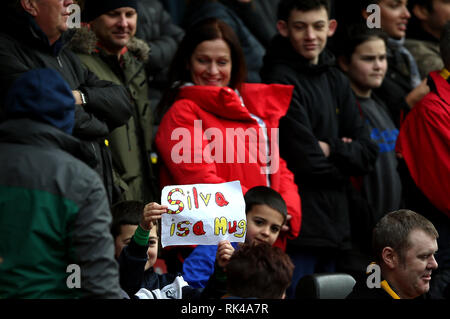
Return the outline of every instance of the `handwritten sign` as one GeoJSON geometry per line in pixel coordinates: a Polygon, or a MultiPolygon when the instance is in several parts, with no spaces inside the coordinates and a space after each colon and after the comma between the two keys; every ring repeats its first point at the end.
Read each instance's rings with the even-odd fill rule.
{"type": "Polygon", "coordinates": [[[161,198],[161,205],[167,205],[169,209],[167,214],[162,215],[161,241],[162,247],[177,245],[210,245],[217,244],[222,240],[228,240],[231,242],[244,242],[247,228],[245,209],[245,203],[239,180],[226,183],[212,184],[176,185],[163,187],[161,198]]]}

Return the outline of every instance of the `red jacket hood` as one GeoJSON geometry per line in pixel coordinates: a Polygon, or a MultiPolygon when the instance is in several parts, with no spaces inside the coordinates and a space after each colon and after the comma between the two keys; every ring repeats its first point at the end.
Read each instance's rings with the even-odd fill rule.
{"type": "Polygon", "coordinates": [[[220,117],[235,120],[248,120],[250,117],[249,113],[253,114],[261,118],[269,120],[271,124],[278,123],[279,119],[286,114],[290,104],[294,87],[289,85],[273,84],[269,85],[265,84],[256,84],[244,83],[240,93],[244,102],[245,108],[242,104],[239,95],[232,89],[228,87],[198,86],[188,86],[181,88],[177,100],[187,99],[194,101],[201,108],[220,117]],[[217,104],[225,106],[222,108],[217,108],[217,104]]]}

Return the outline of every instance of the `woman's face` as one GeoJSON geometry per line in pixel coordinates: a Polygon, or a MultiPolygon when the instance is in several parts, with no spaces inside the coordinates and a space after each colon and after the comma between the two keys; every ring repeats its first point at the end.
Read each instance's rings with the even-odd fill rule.
{"type": "Polygon", "coordinates": [[[407,25],[408,21],[411,16],[407,8],[407,0],[380,0],[379,2],[381,18],[381,26],[384,31],[391,37],[395,39],[400,39],[404,37],[406,33],[407,25]]]}
{"type": "Polygon", "coordinates": [[[188,68],[191,73],[191,80],[195,85],[216,86],[223,87],[228,86],[231,76],[232,64],[230,48],[224,40],[220,39],[213,40],[202,41],[195,49],[190,59],[190,62],[188,68]]]}

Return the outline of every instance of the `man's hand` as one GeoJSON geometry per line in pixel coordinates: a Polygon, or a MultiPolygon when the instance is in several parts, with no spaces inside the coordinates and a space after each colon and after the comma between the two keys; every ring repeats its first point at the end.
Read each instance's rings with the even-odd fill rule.
{"type": "Polygon", "coordinates": [[[168,208],[167,206],[159,205],[158,203],[152,202],[146,205],[145,205],[141,219],[140,223],[140,227],[145,230],[149,231],[153,228],[153,223],[159,219],[161,219],[161,215],[168,212],[168,208]]]}
{"type": "Polygon", "coordinates": [[[427,94],[430,92],[430,88],[427,84],[427,79],[425,78],[422,82],[407,95],[405,99],[407,103],[411,109],[427,94]]]}
{"type": "Polygon", "coordinates": [[[330,147],[328,143],[322,141],[318,141],[319,145],[322,150],[322,153],[323,151],[325,157],[329,157],[330,155],[330,147]]]}
{"type": "Polygon", "coordinates": [[[234,249],[231,244],[228,240],[224,240],[219,242],[217,251],[216,255],[216,259],[218,264],[221,268],[225,268],[234,252],[234,249]]]}
{"type": "Polygon", "coordinates": [[[75,104],[78,105],[82,105],[82,100],[81,96],[80,91],[76,90],[72,90],[73,95],[75,100],[75,104]]]}

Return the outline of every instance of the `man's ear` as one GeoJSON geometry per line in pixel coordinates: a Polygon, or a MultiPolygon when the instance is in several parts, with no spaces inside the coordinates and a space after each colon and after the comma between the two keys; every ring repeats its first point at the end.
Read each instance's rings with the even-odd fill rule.
{"type": "Polygon", "coordinates": [[[382,259],[384,263],[389,269],[393,269],[397,267],[398,261],[398,256],[394,249],[393,248],[388,246],[388,247],[383,248],[381,255],[382,259]]]}
{"type": "Polygon", "coordinates": [[[338,25],[337,20],[333,19],[330,19],[329,22],[328,31],[327,36],[329,37],[333,36],[336,30],[338,25]]]}
{"type": "Polygon", "coordinates": [[[429,16],[429,13],[427,9],[423,6],[418,5],[414,5],[413,9],[412,10],[413,13],[419,20],[424,21],[428,20],[429,16]]]}
{"type": "Polygon", "coordinates": [[[20,0],[21,2],[21,4],[24,10],[33,16],[37,16],[38,11],[37,10],[35,0],[20,0]]]}
{"type": "Polygon", "coordinates": [[[288,29],[287,22],[283,20],[278,20],[276,26],[279,33],[284,37],[288,37],[288,29]]]}

